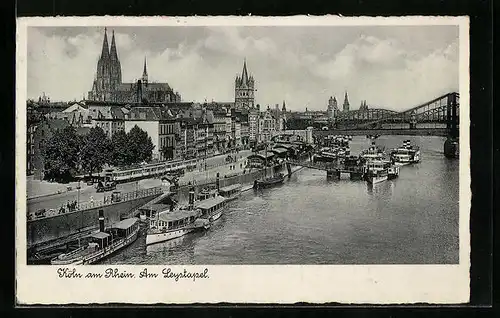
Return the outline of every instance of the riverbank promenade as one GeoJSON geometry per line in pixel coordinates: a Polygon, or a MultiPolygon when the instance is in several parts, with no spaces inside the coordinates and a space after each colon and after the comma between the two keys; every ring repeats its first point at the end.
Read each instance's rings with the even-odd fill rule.
{"type": "MultiPolygon", "coordinates": [[[[82,182],[73,182],[65,184],[36,180],[31,177],[27,177],[27,207],[28,211],[33,212],[43,209],[58,209],[70,202],[76,201],[79,206],[85,204],[95,201],[103,201],[105,196],[109,196],[111,192],[105,192],[97,193],[95,187],[82,182]]],[[[200,184],[207,179],[215,178],[218,172],[221,177],[228,175],[239,174],[243,172],[246,162],[246,158],[251,152],[249,149],[236,153],[219,155],[199,160],[196,169],[185,173],[179,180],[180,185],[186,185],[190,182],[200,184]],[[237,160],[229,163],[225,159],[230,156],[237,160]]],[[[118,184],[116,190],[124,193],[161,186],[167,191],[171,185],[167,182],[163,183],[160,179],[150,178],[136,181],[118,184]]]]}

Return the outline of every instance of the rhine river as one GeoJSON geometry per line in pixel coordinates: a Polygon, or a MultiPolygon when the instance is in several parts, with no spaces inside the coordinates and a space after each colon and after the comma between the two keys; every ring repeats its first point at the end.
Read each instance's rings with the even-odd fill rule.
{"type": "MultiPolygon", "coordinates": [[[[383,136],[376,140],[377,145],[390,149],[400,145],[405,138],[421,147],[421,162],[415,165],[402,167],[399,178],[372,186],[363,181],[337,180],[327,180],[325,171],[312,170],[305,168],[297,172],[281,186],[258,191],[250,190],[242,194],[241,198],[230,203],[221,218],[206,232],[195,233],[170,241],[146,248],[144,235],[126,249],[103,261],[104,264],[155,264],[160,265],[205,264],[209,265],[284,264],[457,264],[459,260],[459,161],[445,158],[443,152],[444,137],[383,136]]],[[[351,143],[351,154],[356,154],[370,145],[370,140],[358,135],[351,143]]]]}

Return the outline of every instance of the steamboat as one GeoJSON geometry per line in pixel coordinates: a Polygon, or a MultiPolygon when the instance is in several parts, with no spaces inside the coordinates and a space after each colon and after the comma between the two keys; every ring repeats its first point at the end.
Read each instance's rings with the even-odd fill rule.
{"type": "Polygon", "coordinates": [[[201,213],[201,219],[209,222],[207,223],[212,223],[219,219],[222,215],[223,210],[226,205],[227,201],[223,196],[218,195],[214,197],[209,199],[207,199],[202,201],[197,204],[196,207],[201,213]]]}
{"type": "Polygon", "coordinates": [[[255,190],[259,189],[266,188],[281,184],[283,183],[285,178],[284,174],[280,173],[275,174],[271,176],[267,176],[267,168],[268,164],[267,159],[268,158],[267,153],[267,146],[266,144],[265,153],[265,161],[264,176],[261,180],[256,179],[254,182],[253,187],[255,190]]]}
{"type": "Polygon", "coordinates": [[[73,251],[59,255],[51,260],[51,265],[80,265],[93,264],[118,251],[129,245],[137,239],[139,231],[139,223],[137,218],[128,218],[114,224],[109,228],[105,230],[104,223],[104,215],[103,210],[99,210],[99,231],[81,240],[88,242],[84,246],[80,247],[73,251]]]}
{"type": "Polygon", "coordinates": [[[219,189],[219,194],[227,200],[228,202],[236,199],[241,195],[242,191],[242,185],[238,183],[230,186],[224,187],[219,189]]]}
{"type": "Polygon", "coordinates": [[[202,217],[202,211],[194,207],[194,189],[191,189],[189,193],[189,206],[175,207],[172,205],[168,208],[163,210],[158,213],[153,213],[149,220],[149,226],[146,237],[146,245],[158,243],[177,238],[198,230],[207,230],[210,226],[210,222],[202,217]]]}
{"type": "Polygon", "coordinates": [[[372,145],[367,149],[363,150],[360,154],[360,157],[368,161],[371,160],[383,160],[385,156],[384,149],[377,147],[374,141],[372,141],[372,145]]]}
{"type": "Polygon", "coordinates": [[[371,160],[366,163],[365,170],[365,180],[372,184],[379,183],[387,180],[396,179],[399,175],[399,167],[394,165],[390,161],[384,160],[371,160]]]}
{"type": "Polygon", "coordinates": [[[406,165],[420,162],[420,151],[419,147],[412,145],[410,140],[405,140],[402,146],[392,150],[390,156],[392,161],[397,165],[406,165]]]}

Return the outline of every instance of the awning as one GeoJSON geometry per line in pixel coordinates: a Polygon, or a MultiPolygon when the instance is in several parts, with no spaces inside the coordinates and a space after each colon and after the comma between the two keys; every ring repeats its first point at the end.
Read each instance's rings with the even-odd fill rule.
{"type": "Polygon", "coordinates": [[[135,224],[138,220],[137,218],[128,218],[130,219],[126,219],[112,225],[112,228],[118,229],[122,229],[124,230],[129,228],[135,224]]]}
{"type": "Polygon", "coordinates": [[[195,206],[202,209],[208,209],[213,207],[217,205],[218,204],[222,203],[226,200],[224,197],[220,196],[216,196],[216,197],[204,200],[200,202],[195,206]]]}
{"type": "Polygon", "coordinates": [[[91,237],[99,239],[104,239],[111,236],[110,235],[110,234],[103,232],[98,232],[93,234],[92,233],[91,237]]]}

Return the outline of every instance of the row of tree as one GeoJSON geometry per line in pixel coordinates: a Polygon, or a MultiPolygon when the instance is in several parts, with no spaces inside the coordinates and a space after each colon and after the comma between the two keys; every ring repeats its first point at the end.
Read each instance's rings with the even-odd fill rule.
{"type": "Polygon", "coordinates": [[[90,175],[100,172],[106,164],[119,167],[127,166],[150,161],[152,157],[152,151],[154,147],[151,139],[145,131],[135,125],[127,134],[123,131],[117,131],[110,139],[100,127],[92,127],[86,135],[78,135],[73,126],[69,126],[61,130],[57,130],[46,142],[43,148],[43,152],[45,173],[45,178],[51,180],[64,181],[72,178],[75,173],[85,173],[90,175]]]}

